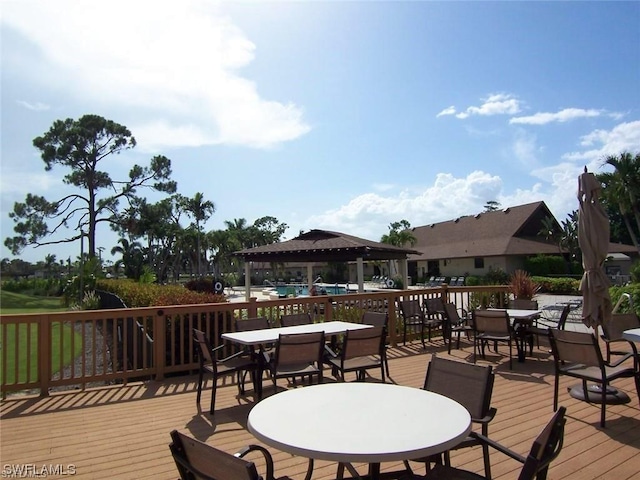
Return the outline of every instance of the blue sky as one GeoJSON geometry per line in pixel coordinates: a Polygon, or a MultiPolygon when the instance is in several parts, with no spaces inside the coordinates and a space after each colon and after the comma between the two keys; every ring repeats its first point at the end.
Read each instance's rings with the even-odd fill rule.
{"type": "MultiPolygon", "coordinates": [[[[170,157],[180,194],[191,197],[198,191],[217,206],[205,229],[224,228],[224,220],[273,216],[287,224],[286,239],[313,228],[335,230],[378,241],[391,223],[405,218],[414,227],[481,212],[488,201],[497,201],[504,207],[544,200],[560,222],[577,207],[577,177],[586,165],[590,171],[601,172],[603,157],[625,151],[640,152],[640,2],[282,2],[114,1],[106,2],[2,0],[1,237],[13,236],[13,224],[7,213],[31,191],[53,201],[68,192],[60,180],[67,171],[57,168],[48,173],[31,140],[47,131],[55,120],[97,114],[127,126],[136,138],[138,147],[109,161],[112,178],[123,178],[134,163],[145,165],[154,154],[170,157]]],[[[34,262],[53,252],[60,259],[79,255],[79,244],[26,249],[21,258],[34,262]]],[[[108,252],[118,239],[104,226],[97,243],[108,252]]],[[[3,245],[1,257],[13,257],[3,245]]]]}

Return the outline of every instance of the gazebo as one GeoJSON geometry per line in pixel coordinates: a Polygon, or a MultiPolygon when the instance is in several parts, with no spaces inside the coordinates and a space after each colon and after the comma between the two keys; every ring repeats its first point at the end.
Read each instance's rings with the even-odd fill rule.
{"type": "Polygon", "coordinates": [[[307,278],[310,289],[313,281],[312,276],[312,262],[350,262],[355,261],[357,265],[357,274],[358,292],[364,292],[364,260],[399,260],[399,269],[402,279],[407,279],[407,257],[411,254],[419,254],[419,251],[364,239],[342,233],[315,229],[287,241],[242,250],[234,252],[235,256],[242,257],[245,262],[245,292],[248,300],[250,295],[250,271],[249,262],[298,263],[307,263],[307,278]]]}

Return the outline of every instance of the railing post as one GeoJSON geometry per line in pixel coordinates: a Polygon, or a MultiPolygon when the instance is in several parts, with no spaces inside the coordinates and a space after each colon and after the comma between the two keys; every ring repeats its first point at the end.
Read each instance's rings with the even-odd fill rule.
{"type": "MultiPolygon", "coordinates": [[[[38,321],[38,375],[40,386],[40,396],[43,397],[49,396],[49,385],[51,373],[51,347],[52,341],[51,337],[52,333],[51,323],[48,315],[41,315],[38,321]]],[[[20,325],[16,323],[16,331],[20,325]]],[[[62,321],[61,323],[61,333],[62,331],[62,321]]]]}
{"type": "Polygon", "coordinates": [[[153,346],[154,353],[155,379],[158,380],[163,380],[166,364],[166,357],[165,353],[166,349],[166,331],[167,323],[165,318],[164,311],[160,309],[156,311],[156,315],[154,316],[153,337],[154,341],[153,346]]]}
{"type": "Polygon", "coordinates": [[[387,297],[387,308],[389,331],[388,330],[390,344],[394,347],[397,347],[397,336],[398,320],[396,312],[396,294],[389,294],[387,297]]]}
{"type": "Polygon", "coordinates": [[[250,297],[249,300],[248,313],[249,317],[257,317],[257,310],[258,312],[257,305],[257,297],[250,297]]]}

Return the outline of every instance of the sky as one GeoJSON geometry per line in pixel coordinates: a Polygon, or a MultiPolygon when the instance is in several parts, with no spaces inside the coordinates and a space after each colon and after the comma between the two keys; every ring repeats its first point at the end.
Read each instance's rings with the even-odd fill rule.
{"type": "MultiPolygon", "coordinates": [[[[640,151],[640,2],[329,1],[281,2],[146,1],[0,0],[1,88],[0,237],[14,236],[10,211],[31,192],[53,201],[72,191],[61,180],[68,171],[56,166],[49,173],[32,142],[58,120],[96,114],[128,127],[138,146],[101,164],[116,179],[124,179],[133,164],[146,165],[155,154],[171,158],[179,193],[191,198],[199,191],[217,207],[204,229],[225,229],[225,221],[243,218],[250,224],[262,216],[273,216],[288,225],[284,240],[311,229],[333,230],[376,241],[389,231],[389,224],[405,219],[415,227],[482,212],[490,200],[504,208],[543,200],[560,223],[577,208],[577,178],[585,167],[596,174],[607,170],[602,161],[609,155],[640,151]]],[[[19,258],[34,262],[54,253],[59,260],[80,255],[80,243],[25,248],[19,258]]],[[[118,237],[105,226],[99,230],[97,244],[107,258],[118,237]]],[[[15,258],[3,244],[0,258],[15,258]]],[[[148,191],[149,202],[163,197],[148,191]]]]}

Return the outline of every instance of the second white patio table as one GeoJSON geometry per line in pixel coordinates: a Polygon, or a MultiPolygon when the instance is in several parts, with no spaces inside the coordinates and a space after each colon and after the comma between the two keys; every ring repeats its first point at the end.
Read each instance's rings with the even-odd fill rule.
{"type": "Polygon", "coordinates": [[[622,334],[623,338],[629,341],[634,342],[640,342],[640,328],[637,328],[633,329],[625,330],[622,334]]]}
{"type": "Polygon", "coordinates": [[[311,477],[312,459],[345,463],[352,473],[351,462],[369,463],[371,478],[379,476],[380,462],[407,460],[444,452],[461,442],[471,431],[471,415],[462,405],[444,396],[421,389],[397,385],[374,383],[336,383],[303,387],[285,391],[266,398],[252,408],[247,421],[248,429],[257,439],[274,448],[311,459],[307,477],[311,477]]]}
{"type": "Polygon", "coordinates": [[[344,333],[348,330],[371,328],[371,325],[361,324],[339,321],[332,321],[328,322],[312,323],[286,327],[268,328],[257,330],[224,333],[220,336],[225,340],[244,345],[251,346],[261,345],[276,342],[279,338],[279,334],[290,334],[318,332],[322,331],[328,336],[344,333]]]}

